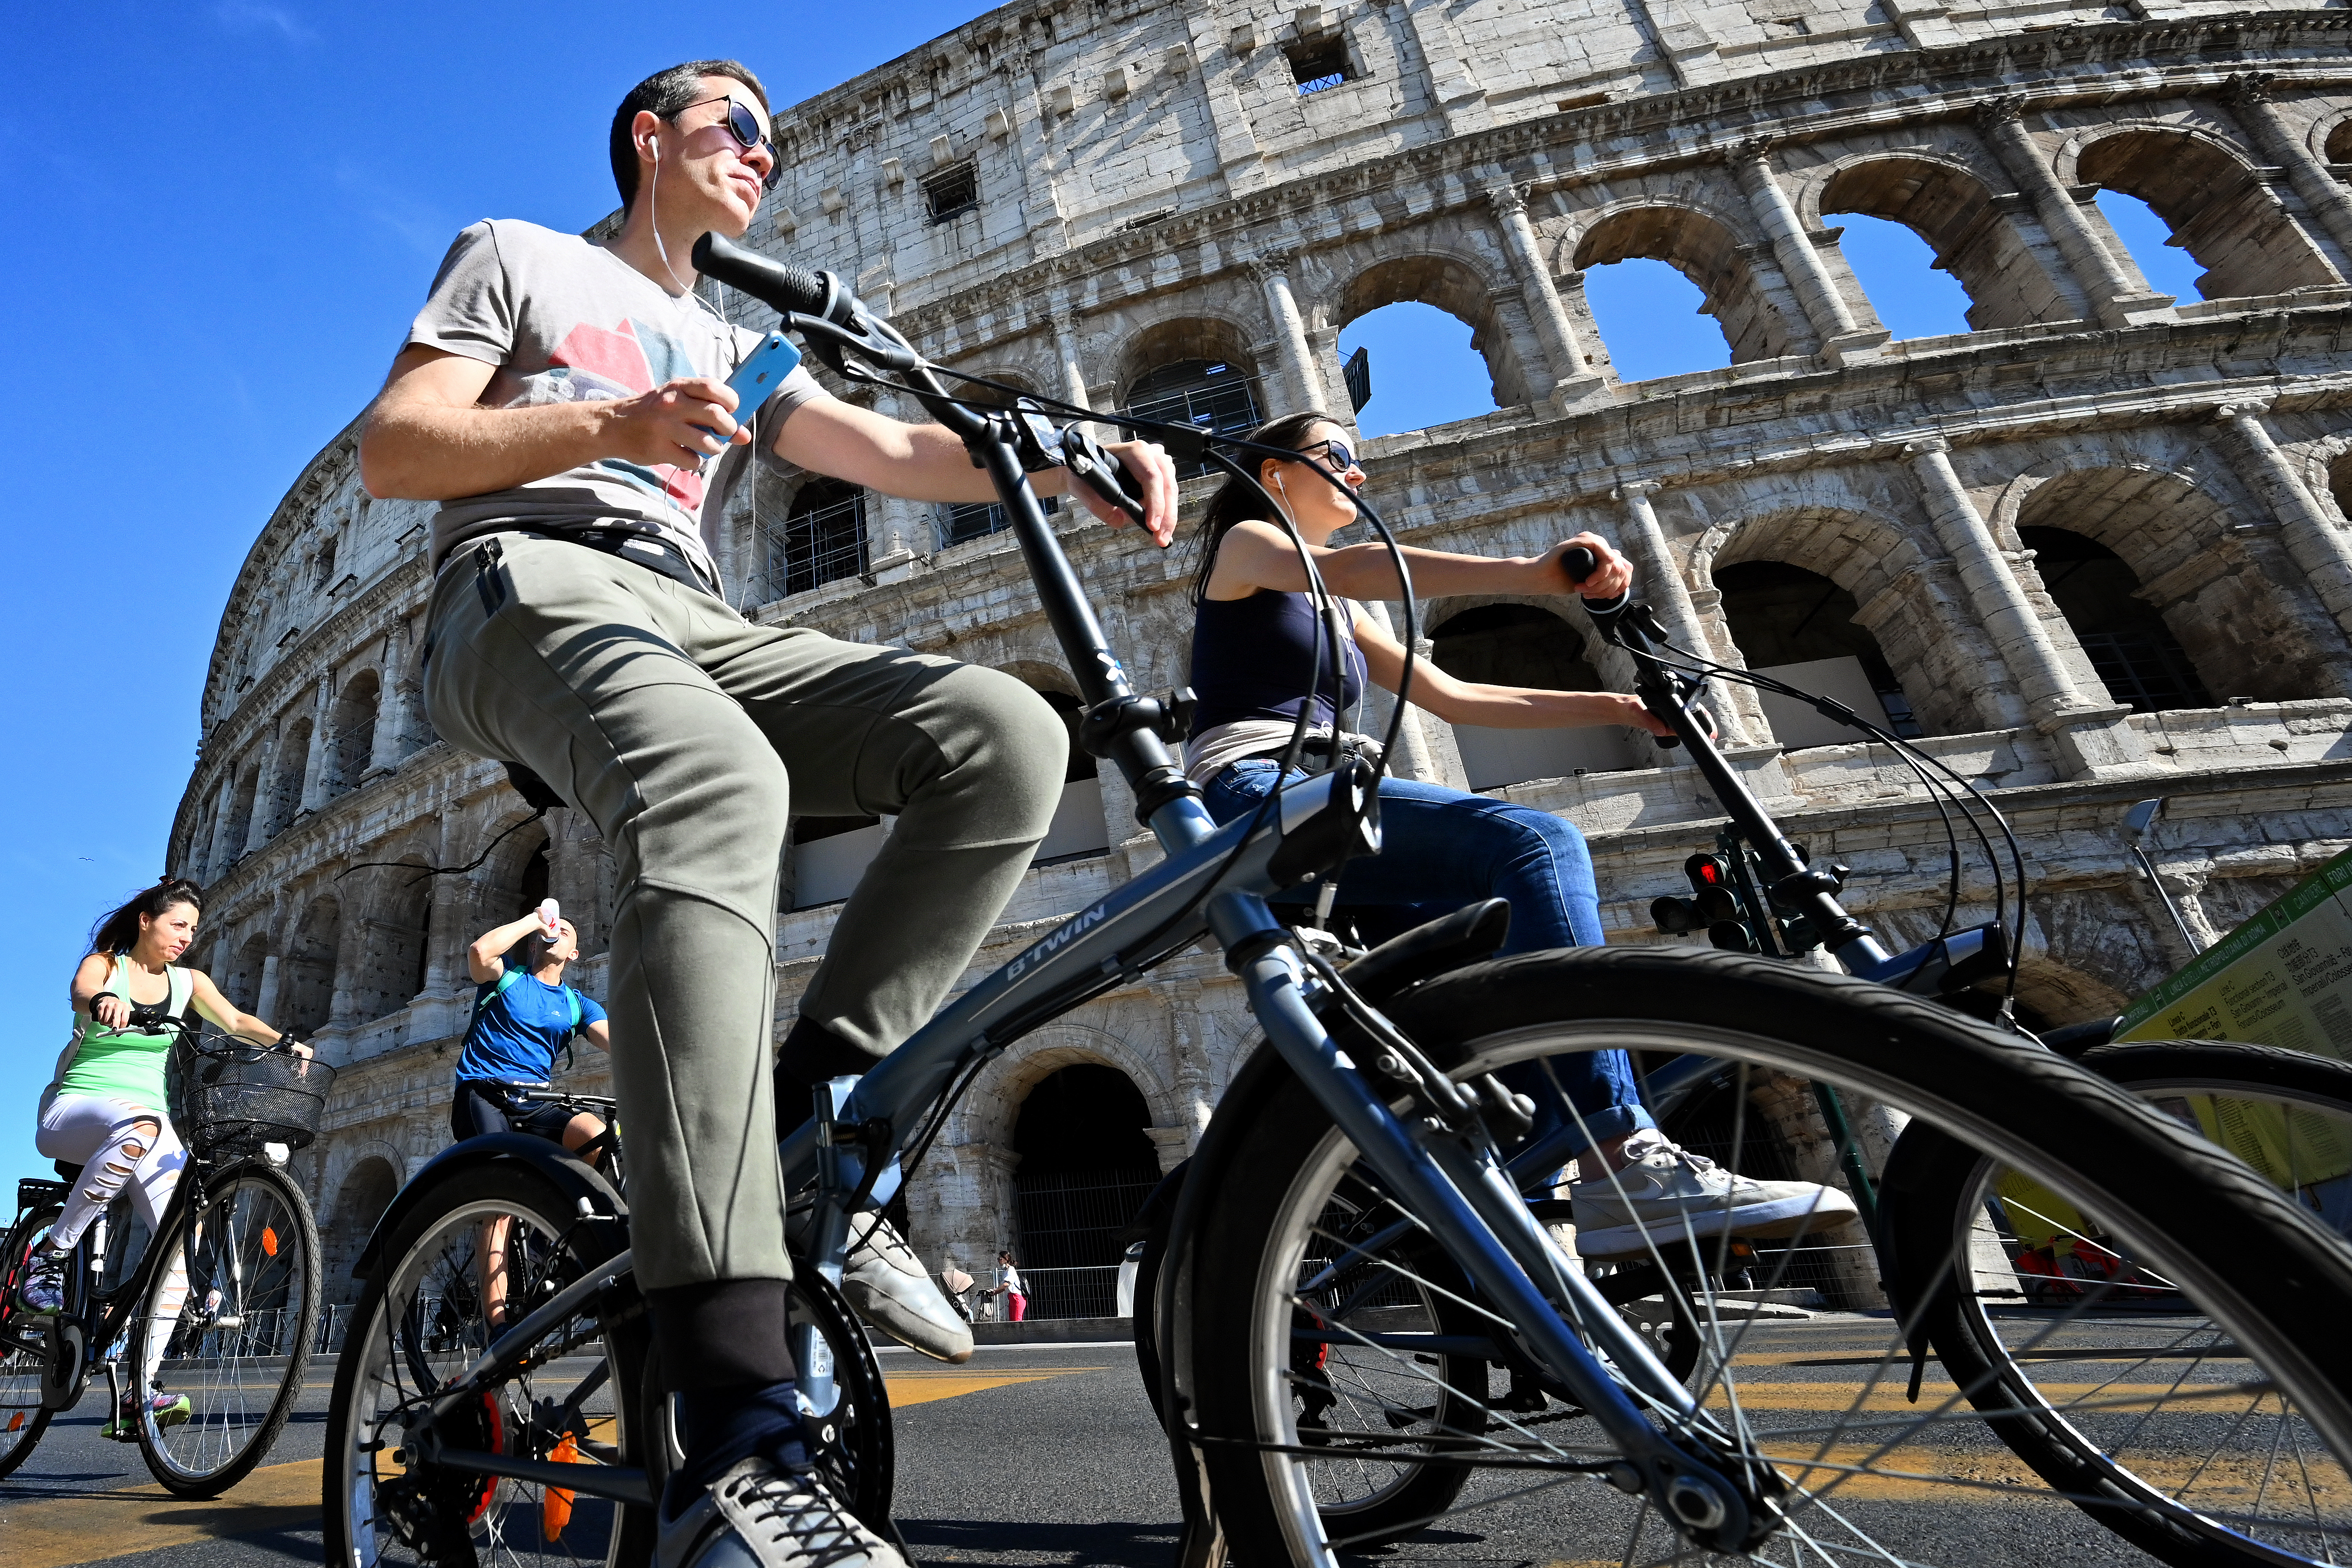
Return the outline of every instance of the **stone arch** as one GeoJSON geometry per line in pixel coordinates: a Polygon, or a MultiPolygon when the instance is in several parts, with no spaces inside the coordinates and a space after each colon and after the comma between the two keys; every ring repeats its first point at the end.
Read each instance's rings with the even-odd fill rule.
{"type": "Polygon", "coordinates": [[[249,758],[237,770],[230,796],[230,807],[223,827],[219,863],[213,869],[215,877],[247,854],[261,775],[259,759],[249,758]]]}
{"type": "Polygon", "coordinates": [[[289,825],[301,810],[308,779],[309,754],[313,726],[306,714],[289,722],[275,747],[270,789],[260,831],[266,839],[273,839],[289,825]]]}
{"type": "Polygon", "coordinates": [[[2352,163],[2352,111],[2343,111],[2326,130],[2321,146],[2322,156],[2329,163],[2352,163]]]}
{"type": "MultiPolygon", "coordinates": [[[[1957,591],[1896,521],[1852,506],[1813,501],[1740,518],[1709,551],[1694,551],[1693,572],[1726,599],[1719,609],[1727,639],[1751,667],[1804,666],[1826,657],[1852,657],[1898,733],[1906,732],[1906,707],[1919,734],[1950,734],[2000,727],[2003,719],[1986,689],[1985,670],[1997,667],[1982,639],[1961,630],[1970,624],[1957,591]],[[1755,572],[1735,598],[1723,580],[1729,569],[1769,563],[1834,587],[1836,596],[1787,575],[1755,572]],[[1795,623],[1767,633],[1772,598],[1805,599],[1795,623]],[[1738,604],[1754,590],[1756,621],[1738,604]]],[[[1815,735],[1794,704],[1766,695],[1761,704],[1777,731],[1815,735]]],[[[1796,684],[1853,678],[1850,672],[1807,671],[1796,684]]],[[[1832,732],[1823,730],[1807,744],[1827,744],[1832,732]]]]}
{"type": "Polygon", "coordinates": [[[1969,296],[1968,323],[1976,331],[2075,319],[2080,315],[1994,202],[1993,193],[1972,169],[1938,158],[1910,153],[1869,155],[1843,163],[1819,189],[1819,214],[1857,213],[1901,224],[1918,235],[1935,252],[1935,267],[1950,273],[1969,296]]]}
{"type": "Polygon", "coordinates": [[[331,790],[338,795],[358,788],[372,764],[381,697],[381,678],[373,668],[358,672],[343,683],[333,715],[329,771],[331,790]]]}
{"type": "Polygon", "coordinates": [[[1133,403],[1138,383],[1171,366],[1189,361],[1230,363],[1254,389],[1259,382],[1259,367],[1250,347],[1255,334],[1251,327],[1223,315],[1201,313],[1171,317],[1153,322],[1132,334],[1114,352],[1115,382],[1120,404],[1133,403]]]}
{"type": "Polygon", "coordinates": [[[949,1123],[944,1142],[982,1144],[1010,1149],[1019,1106],[1035,1085],[1058,1069],[1079,1062],[1115,1067],[1138,1085],[1152,1113],[1155,1125],[1176,1125],[1183,1120],[1172,1089],[1150,1057],[1118,1035],[1089,1024],[1064,1019],[1024,1037],[984,1071],[949,1123]]]}
{"type": "Polygon", "coordinates": [[[257,931],[231,952],[225,942],[222,946],[226,967],[217,982],[226,998],[241,1010],[257,1012],[260,1005],[260,989],[269,954],[268,934],[257,931]]]}
{"type": "Polygon", "coordinates": [[[2139,577],[2116,551],[2089,535],[2054,522],[2018,527],[2020,541],[2034,554],[2034,566],[2043,587],[2111,700],[2142,712],[2210,706],[2211,701],[2192,664],[2161,615],[2142,593],[2139,577]]]}
{"type": "MultiPolygon", "coordinates": [[[[1469,681],[1553,690],[1613,690],[1613,685],[1599,671],[1600,645],[1574,619],[1561,613],[1557,600],[1509,595],[1465,595],[1433,601],[1425,612],[1433,662],[1449,674],[1469,681]]],[[[1517,730],[1458,724],[1452,727],[1471,789],[1486,789],[1542,779],[1632,768],[1645,766],[1620,727],[1517,730]]]]}
{"type": "Polygon", "coordinates": [[[1574,246],[1571,264],[1577,272],[1635,257],[1661,260],[1681,271],[1704,294],[1702,311],[1715,319],[1725,334],[1734,364],[1802,351],[1800,334],[1752,269],[1739,227],[1696,205],[1653,202],[1614,210],[1587,226],[1574,246]]]}
{"type": "Polygon", "coordinates": [[[761,517],[756,529],[754,573],[744,595],[748,603],[766,603],[866,572],[870,554],[869,526],[875,510],[866,489],[846,482],[809,473],[794,486],[779,517],[761,517]]]}
{"type": "Polygon", "coordinates": [[[347,1305],[357,1298],[362,1283],[352,1271],[375,1227],[399,1190],[404,1163],[396,1149],[372,1141],[361,1146],[342,1172],[321,1229],[321,1255],[328,1301],[331,1305],[347,1305]]]}
{"type": "Polygon", "coordinates": [[[2075,181],[2120,192],[2146,202],[2171,230],[2171,240],[2206,269],[2197,284],[2206,298],[2266,295],[2339,282],[2333,269],[2255,175],[2241,153],[2208,135],[2172,127],[2122,124],[2079,145],[2073,159],[2075,181]]]}
{"type": "Polygon", "coordinates": [[[1499,308],[1507,293],[1470,260],[1440,251],[1422,251],[1377,260],[1350,277],[1337,294],[1330,326],[1341,330],[1360,317],[1390,305],[1411,302],[1428,305],[1463,322],[1472,330],[1471,347],[1485,361],[1496,407],[1511,407],[1531,401],[1526,371],[1519,361],[1499,308]]]}
{"type": "Polygon", "coordinates": [[[352,1012],[356,1022],[383,1018],[405,1008],[425,989],[429,961],[433,884],[427,854],[413,846],[390,857],[404,863],[373,869],[373,882],[366,897],[355,972],[349,984],[352,1012]]]}
{"type": "Polygon", "coordinates": [[[268,1020],[281,1030],[306,1038],[337,1019],[333,1016],[337,964],[341,942],[342,915],[341,903],[333,894],[320,894],[306,908],[280,959],[277,1007],[279,1018],[268,1020]]]}
{"type": "Polygon", "coordinates": [[[2135,595],[2154,607],[2211,696],[2284,700],[2336,693],[2329,660],[2341,654],[2342,635],[2311,598],[2308,584],[2274,541],[2231,534],[2229,509],[2190,476],[2147,465],[2072,465],[2054,475],[2029,475],[2013,483],[1995,515],[2016,528],[2059,528],[2084,536],[2116,554],[2138,580],[2135,595]]]}

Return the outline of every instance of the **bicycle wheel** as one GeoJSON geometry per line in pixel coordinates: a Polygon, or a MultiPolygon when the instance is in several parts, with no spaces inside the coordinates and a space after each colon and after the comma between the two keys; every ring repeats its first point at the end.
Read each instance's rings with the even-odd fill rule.
{"type": "MultiPolygon", "coordinates": [[[[1902,1149],[1888,1179],[1905,1186],[1897,1256],[1945,1249],[2011,1261],[2009,1275],[1956,1269],[1947,1281],[1906,1270],[1906,1290],[1927,1303],[1924,1324],[1947,1371],[2007,1444],[2053,1487],[2080,1498],[2091,1515],[2164,1562],[2190,1566],[2334,1560],[2342,1542],[2311,1513],[2284,1519],[2265,1506],[2242,1518],[2249,1475],[2242,1464],[2192,1464],[2140,1422],[2137,1400],[2114,1391],[2137,1382],[2164,1383],[2230,1351],[2226,1329],[2199,1317],[2167,1280],[2139,1266],[2015,1174],[1944,1139],[1923,1137],[1902,1149]]],[[[2352,1064],[2244,1043],[2165,1041],[2103,1046],[2081,1062],[2242,1157],[2289,1198],[2342,1235],[2352,1211],[2352,1064]]],[[[2281,1411],[2233,1400],[2213,1414],[2245,1423],[2232,1448],[2253,1453],[2263,1441],[2283,1443],[2286,1458],[2252,1479],[2258,1505],[2270,1489],[2303,1502],[2293,1448],[2299,1434],[2281,1411]]]]}
{"type": "Polygon", "coordinates": [[[179,1497],[213,1498],[242,1479],[267,1456],[290,1414],[310,1364],[321,1270],[317,1228],[306,1198],[286,1172],[263,1162],[237,1165],[206,1182],[202,1201],[152,1245],[163,1249],[131,1332],[131,1389],[144,1403],[149,1393],[184,1396],[190,1407],[184,1421],[162,1426],[152,1410],[142,1410],[138,1432],[142,1454],[158,1481],[179,1497]]]}
{"type": "Polygon", "coordinates": [[[31,1248],[60,1216],[62,1207],[52,1206],[21,1215],[0,1246],[0,1478],[10,1474],[29,1457],[56,1413],[44,1406],[42,1398],[43,1371],[47,1360],[47,1319],[30,1318],[14,1305],[16,1291],[23,1280],[31,1248]]]}
{"type": "MultiPolygon", "coordinates": [[[[378,1269],[360,1298],[336,1370],[329,1413],[323,1500],[327,1562],[360,1568],[380,1563],[640,1563],[651,1554],[654,1510],[562,1489],[410,1462],[409,1419],[486,1351],[494,1336],[483,1302],[501,1299],[510,1322],[611,1257],[625,1240],[611,1220],[584,1219],[551,1182],[520,1166],[491,1165],[456,1169],[439,1179],[386,1242],[378,1269]],[[485,1274],[495,1249],[504,1270],[485,1274]]],[[[645,1468],[640,1392],[646,1355],[642,1312],[604,1291],[598,1304],[554,1327],[522,1368],[440,1423],[445,1446],[546,1460],[645,1468]]]]}
{"type": "MultiPolygon", "coordinates": [[[[1865,1156],[1906,1118],[2059,1191],[2229,1337],[2178,1385],[2110,1391],[2197,1465],[2257,1468],[2276,1441],[2296,1444],[2296,1502],[2331,1539],[2352,1524],[2352,1353],[2339,1329],[2352,1301],[2352,1256],[2247,1169],[2154,1111],[2055,1057],[1885,988],[1759,958],[1682,947],[1541,953],[1462,970],[1425,985],[1391,1008],[1397,1024],[1460,1078],[1522,1061],[1610,1048],[1718,1060],[1735,1088],[1726,1163],[1739,1170],[1761,1152],[1823,1180],[1840,1161],[1805,1085],[1837,1089],[1865,1156]],[[2284,1410],[2254,1438],[2236,1418],[2267,1403],[2284,1410]]],[[[1454,1554],[1469,1531],[1511,1559],[1647,1562],[1696,1551],[1650,1499],[1592,1484],[1622,1461],[1620,1448],[1473,1291],[1444,1310],[1460,1279],[1423,1247],[1427,1225],[1386,1192],[1301,1083],[1291,1083],[1234,1137],[1212,1228],[1192,1247],[1187,1322],[1176,1325],[1218,1515],[1237,1561],[1319,1563],[1374,1541],[1454,1554]],[[1427,1473],[1458,1465],[1472,1474],[1444,1508],[1412,1521],[1370,1511],[1427,1473]],[[1296,1362],[1301,1342],[1326,1346],[1328,1383],[1349,1391],[1339,1418],[1312,1422],[1296,1362]],[[1449,1397],[1473,1406],[1484,1427],[1431,1415],[1449,1397]],[[1476,1342],[1454,1332],[1466,1314],[1478,1322],[1476,1342]]],[[[1948,1377],[1915,1359],[1912,1328],[1875,1301],[1877,1259],[1853,1227],[1844,1236],[1785,1238],[1759,1278],[1730,1236],[1654,1235],[1647,1263],[1688,1288],[1699,1352],[1687,1381],[1695,1413],[1645,1402],[1659,1427],[1727,1460],[1769,1525],[1746,1549],[1769,1562],[2125,1562],[2135,1556],[2002,1446],[1948,1377]],[[1806,1262],[1821,1265],[1830,1309],[1786,1320],[1759,1311],[1806,1262]]],[[[1952,1235],[1939,1264],[1969,1261],[1952,1235]]]]}

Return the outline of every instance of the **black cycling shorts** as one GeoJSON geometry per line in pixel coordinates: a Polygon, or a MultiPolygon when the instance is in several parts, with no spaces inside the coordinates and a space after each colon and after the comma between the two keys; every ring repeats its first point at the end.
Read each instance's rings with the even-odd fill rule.
{"type": "Polygon", "coordinates": [[[453,1137],[459,1141],[493,1133],[520,1132],[560,1143],[575,1112],[561,1104],[541,1103],[512,1107],[507,1098],[506,1086],[491,1081],[460,1080],[457,1082],[450,1120],[453,1137]]]}

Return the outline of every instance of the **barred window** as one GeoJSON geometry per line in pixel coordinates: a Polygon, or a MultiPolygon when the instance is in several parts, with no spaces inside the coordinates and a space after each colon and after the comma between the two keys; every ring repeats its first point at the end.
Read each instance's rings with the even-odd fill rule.
{"type": "Polygon", "coordinates": [[[1299,43],[1286,51],[1299,96],[1309,95],[1354,78],[1358,73],[1351,68],[1345,37],[1336,35],[1325,39],[1299,43]]]}
{"type": "MultiPolygon", "coordinates": [[[[1157,369],[1139,380],[1129,392],[1129,407],[1139,417],[1169,423],[1190,423],[1213,434],[1244,435],[1262,422],[1250,375],[1231,361],[1186,361],[1157,369]]],[[[1179,464],[1180,478],[1210,472],[1205,464],[1179,464]]]]}
{"type": "MultiPolygon", "coordinates": [[[[940,510],[940,543],[943,548],[1004,531],[1011,528],[1010,517],[1000,504],[990,502],[944,504],[940,510]]],[[[1043,511],[1049,516],[1058,511],[1061,502],[1060,497],[1046,497],[1040,501],[1043,511]]]]}
{"type": "Polygon", "coordinates": [[[933,224],[945,223],[979,206],[975,165],[965,162],[934,173],[923,181],[923,190],[929,219],[933,224]]]}
{"type": "Polygon", "coordinates": [[[868,557],[865,493],[860,487],[828,479],[813,478],[802,486],[782,523],[761,522],[759,543],[760,566],[749,588],[751,603],[765,603],[866,571],[868,557]]]}

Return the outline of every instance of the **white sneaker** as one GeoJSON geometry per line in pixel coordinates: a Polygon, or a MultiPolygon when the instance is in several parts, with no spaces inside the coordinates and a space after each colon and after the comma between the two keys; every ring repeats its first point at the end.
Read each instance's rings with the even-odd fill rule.
{"type": "Polygon", "coordinates": [[[659,1519],[656,1557],[658,1568],[908,1568],[901,1553],[870,1531],[843,1506],[818,1477],[779,1469],[755,1456],[739,1462],[673,1517],[665,1507],[659,1519]]]}
{"type": "MultiPolygon", "coordinates": [[[[968,1361],[975,1352],[971,1326],[929,1275],[904,1238],[877,1214],[863,1213],[852,1217],[841,1293],[862,1319],[900,1343],[933,1358],[954,1364],[968,1361]]],[[[797,1223],[788,1228],[788,1236],[795,1241],[806,1218],[796,1217],[797,1223]]]]}
{"type": "Polygon", "coordinates": [[[1727,1235],[1766,1239],[1820,1233],[1853,1219],[1857,1211],[1849,1195],[1837,1188],[1806,1182],[1762,1181],[1726,1171],[1711,1160],[1685,1151],[1654,1129],[1643,1129],[1628,1139],[1624,1150],[1628,1162],[1622,1170],[1569,1185],[1577,1252],[1587,1259],[1641,1254],[1653,1239],[1659,1244],[1727,1235]]]}

